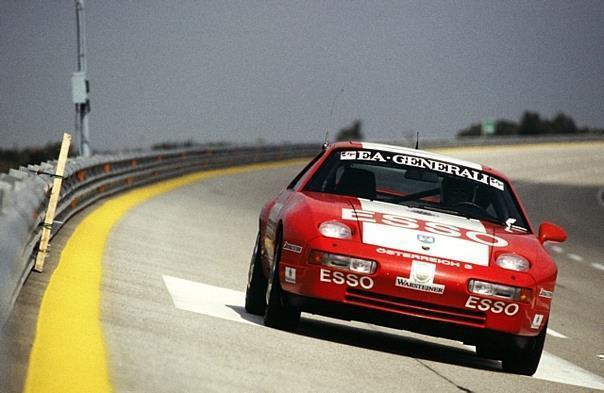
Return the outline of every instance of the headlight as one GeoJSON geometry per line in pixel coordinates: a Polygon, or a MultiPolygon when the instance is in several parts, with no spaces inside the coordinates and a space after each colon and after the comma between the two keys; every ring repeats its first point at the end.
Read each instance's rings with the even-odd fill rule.
{"type": "Polygon", "coordinates": [[[309,256],[309,263],[322,265],[365,274],[371,274],[376,271],[377,263],[374,261],[351,257],[342,255],[327,253],[315,250],[312,250],[309,256]]]}
{"type": "Polygon", "coordinates": [[[352,232],[350,228],[346,224],[333,220],[335,221],[326,221],[320,224],[319,231],[323,236],[331,238],[344,239],[348,239],[352,238],[352,232]]]}
{"type": "Polygon", "coordinates": [[[530,264],[527,259],[516,254],[502,254],[497,258],[495,263],[499,266],[504,269],[517,271],[524,272],[529,270],[530,264]]]}
{"type": "Polygon", "coordinates": [[[470,280],[468,284],[468,290],[474,294],[490,296],[502,298],[510,300],[525,302],[530,302],[531,300],[532,290],[525,288],[521,288],[498,284],[476,280],[470,280]]]}

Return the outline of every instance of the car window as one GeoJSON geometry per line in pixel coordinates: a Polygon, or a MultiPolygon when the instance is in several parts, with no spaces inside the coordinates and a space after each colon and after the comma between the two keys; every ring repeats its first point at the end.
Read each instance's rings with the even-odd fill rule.
{"type": "MultiPolygon", "coordinates": [[[[466,176],[456,176],[443,170],[439,171],[405,164],[410,161],[392,159],[394,153],[364,150],[362,154],[353,155],[354,150],[336,150],[330,156],[315,173],[304,189],[310,191],[346,195],[392,203],[442,211],[495,222],[504,225],[512,219],[515,226],[528,230],[528,226],[507,183],[475,169],[463,168],[456,165],[457,171],[452,171],[466,176]]],[[[448,163],[444,163],[438,167],[443,169],[448,163]]]]}
{"type": "Polygon", "coordinates": [[[310,161],[296,176],[289,184],[286,189],[293,189],[299,186],[299,185],[301,181],[304,176],[313,165],[324,155],[325,151],[323,150],[310,161]]]}

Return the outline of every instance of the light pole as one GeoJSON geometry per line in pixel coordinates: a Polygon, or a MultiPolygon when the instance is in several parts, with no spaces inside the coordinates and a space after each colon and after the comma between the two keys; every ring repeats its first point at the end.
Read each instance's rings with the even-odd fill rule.
{"type": "Polygon", "coordinates": [[[77,135],[79,135],[79,151],[80,155],[87,157],[91,155],[91,151],[89,135],[88,116],[90,111],[89,88],[89,82],[86,75],[87,68],[86,61],[86,36],[85,25],[84,0],[75,0],[77,31],[76,29],[77,39],[77,70],[72,77],[72,86],[73,100],[76,112],[75,117],[75,130],[77,135]]]}

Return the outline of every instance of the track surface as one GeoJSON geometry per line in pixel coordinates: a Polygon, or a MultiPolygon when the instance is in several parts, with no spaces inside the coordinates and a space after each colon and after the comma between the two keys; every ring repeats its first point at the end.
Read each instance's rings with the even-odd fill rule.
{"type": "MultiPolygon", "coordinates": [[[[113,229],[107,241],[103,264],[101,323],[105,338],[111,383],[117,392],[252,391],[470,391],[475,392],[546,391],[590,391],[586,388],[541,379],[568,372],[570,365],[555,363],[559,357],[594,375],[596,385],[604,380],[604,361],[597,356],[604,353],[604,301],[601,293],[604,282],[604,202],[597,198],[604,185],[604,143],[539,146],[455,149],[444,153],[496,167],[512,178],[535,226],[546,218],[567,228],[570,239],[559,247],[549,247],[559,266],[559,276],[549,328],[568,337],[547,336],[546,351],[553,356],[550,370],[539,370],[536,379],[502,373],[498,362],[477,358],[472,350],[458,343],[357,323],[346,323],[304,314],[299,330],[292,334],[265,328],[233,305],[231,319],[177,309],[168,287],[170,277],[211,285],[202,301],[237,295],[245,289],[247,269],[257,230],[258,213],[263,203],[287,184],[303,164],[214,178],[180,188],[135,206],[113,229]],[[213,287],[231,289],[229,293],[213,291],[213,287]]],[[[9,373],[5,391],[20,391],[33,334],[34,315],[45,280],[32,275],[22,293],[8,326],[11,332],[9,373]]],[[[60,247],[64,233],[54,243],[60,247]]]]}

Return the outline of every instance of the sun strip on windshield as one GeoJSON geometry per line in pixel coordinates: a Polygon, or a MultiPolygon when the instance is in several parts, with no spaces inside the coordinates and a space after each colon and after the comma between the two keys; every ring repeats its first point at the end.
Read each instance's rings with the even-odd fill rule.
{"type": "Polygon", "coordinates": [[[506,189],[503,181],[479,170],[468,168],[463,166],[429,158],[421,157],[400,153],[396,153],[368,150],[346,150],[340,152],[339,158],[343,161],[347,160],[356,161],[386,163],[390,163],[401,166],[408,166],[431,170],[482,183],[502,191],[506,189]]]}

